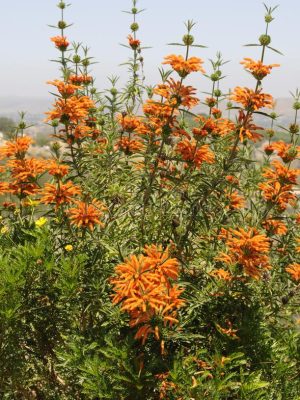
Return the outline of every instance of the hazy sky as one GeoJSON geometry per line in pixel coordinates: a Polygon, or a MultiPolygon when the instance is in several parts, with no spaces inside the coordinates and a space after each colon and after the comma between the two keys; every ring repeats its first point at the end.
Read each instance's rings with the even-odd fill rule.
{"type": "MultiPolygon", "coordinates": [[[[180,53],[181,48],[167,47],[167,43],[181,40],[185,28],[183,22],[190,18],[198,22],[193,33],[198,43],[207,45],[209,49],[194,49],[193,54],[205,59],[205,68],[209,70],[208,58],[213,58],[216,52],[220,50],[225,60],[231,60],[224,68],[228,77],[222,82],[224,90],[237,85],[254,85],[239,63],[244,56],[259,58],[260,48],[243,47],[243,44],[257,42],[257,37],[264,32],[264,8],[261,0],[139,0],[138,5],[147,10],[139,16],[140,31],[139,36],[144,46],[153,46],[144,52],[145,68],[147,83],[152,84],[159,80],[157,69],[165,54],[180,53]]],[[[57,0],[0,0],[1,13],[0,36],[1,61],[0,66],[0,96],[26,96],[47,97],[49,89],[45,82],[58,77],[57,64],[48,61],[59,54],[48,38],[58,33],[46,25],[58,23],[60,10],[56,7],[57,0]]],[[[126,77],[126,67],[118,66],[127,59],[129,51],[118,44],[125,43],[131,21],[131,16],[120,11],[131,8],[131,0],[71,0],[73,5],[66,10],[66,21],[75,23],[66,33],[70,41],[80,41],[89,46],[98,64],[94,64],[93,71],[99,89],[109,86],[105,77],[112,74],[121,76],[121,83],[126,77]]],[[[272,0],[267,4],[273,6],[279,3],[280,7],[275,11],[275,20],[271,23],[270,32],[273,46],[284,53],[283,57],[273,52],[267,52],[266,62],[282,64],[265,82],[265,90],[270,92],[276,97],[289,97],[289,91],[300,86],[300,57],[299,32],[300,0],[272,0]]],[[[207,90],[208,84],[200,74],[194,74],[189,82],[201,90],[207,90]]]]}

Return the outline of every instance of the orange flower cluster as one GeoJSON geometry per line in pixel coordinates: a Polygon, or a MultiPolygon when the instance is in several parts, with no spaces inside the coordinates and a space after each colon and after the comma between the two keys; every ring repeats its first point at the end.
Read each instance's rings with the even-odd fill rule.
{"type": "Polygon", "coordinates": [[[135,50],[139,47],[141,43],[140,40],[136,39],[133,38],[132,35],[128,35],[128,42],[130,47],[134,50],[135,50]]]}
{"type": "Polygon", "coordinates": [[[298,263],[294,263],[290,265],[285,269],[291,276],[295,281],[300,281],[300,264],[298,263]]]}
{"type": "Polygon", "coordinates": [[[71,181],[67,181],[64,185],[61,181],[56,184],[46,183],[44,187],[41,192],[42,196],[41,203],[48,204],[55,204],[56,209],[63,204],[68,204],[74,202],[74,196],[79,195],[81,192],[80,188],[72,183],[71,181]]]}
{"type": "Polygon", "coordinates": [[[269,253],[270,247],[270,242],[265,234],[260,234],[255,228],[251,228],[247,231],[239,227],[238,230],[230,229],[227,231],[223,229],[222,235],[226,241],[226,245],[228,249],[228,253],[222,253],[216,259],[230,265],[236,264],[244,268],[245,273],[253,278],[258,279],[261,274],[261,270],[270,269],[269,253]]]}
{"type": "Polygon", "coordinates": [[[202,66],[203,62],[204,61],[199,58],[195,57],[190,57],[190,58],[186,60],[181,55],[177,55],[171,54],[173,55],[166,56],[164,61],[163,64],[167,64],[171,66],[179,75],[179,76],[183,78],[185,77],[192,72],[196,72],[199,71],[203,73],[205,73],[205,71],[202,66]]]}
{"type": "Polygon", "coordinates": [[[177,82],[170,78],[166,83],[158,85],[154,90],[154,93],[168,100],[168,104],[172,107],[173,106],[177,107],[181,106],[186,107],[189,109],[195,106],[199,103],[199,99],[194,96],[196,89],[190,86],[185,86],[180,83],[182,82],[177,82]]]}
{"type": "Polygon", "coordinates": [[[141,143],[141,141],[127,137],[121,137],[117,142],[115,148],[122,151],[126,154],[129,155],[134,153],[139,152],[144,148],[143,143],[141,143]]]}
{"type": "Polygon", "coordinates": [[[200,168],[203,162],[211,164],[215,162],[214,153],[210,150],[209,145],[206,144],[199,147],[196,141],[192,139],[192,140],[185,139],[178,143],[175,149],[177,153],[181,155],[182,159],[187,162],[192,163],[196,168],[200,168]]]}
{"type": "Polygon", "coordinates": [[[0,149],[0,158],[8,157],[12,157],[13,156],[17,158],[22,158],[28,150],[30,146],[33,142],[32,138],[31,138],[27,136],[23,136],[21,137],[17,137],[10,141],[7,141],[4,146],[3,145],[0,149]]]}
{"type": "Polygon", "coordinates": [[[48,170],[49,174],[57,178],[57,179],[61,179],[66,175],[68,174],[69,170],[69,166],[64,164],[58,164],[55,160],[51,160],[48,164],[48,170]]]}
{"type": "Polygon", "coordinates": [[[288,229],[286,225],[281,221],[277,219],[269,218],[268,219],[264,221],[262,225],[270,235],[285,235],[288,231],[288,229]]]}
{"type": "Polygon", "coordinates": [[[297,184],[297,177],[300,173],[300,170],[296,169],[291,169],[282,165],[279,161],[275,160],[271,164],[274,169],[269,168],[265,168],[263,174],[267,181],[259,184],[259,187],[262,192],[262,195],[264,199],[278,206],[281,211],[285,210],[288,204],[295,204],[296,196],[293,192],[293,184],[297,184]]]}
{"type": "Polygon", "coordinates": [[[260,109],[264,107],[271,108],[273,107],[273,98],[271,95],[259,92],[256,92],[251,89],[244,87],[236,87],[230,97],[232,100],[243,105],[245,109],[251,111],[255,111],[260,109]]]}
{"type": "Polygon", "coordinates": [[[75,206],[67,210],[67,213],[71,222],[71,224],[76,226],[79,228],[87,228],[92,231],[94,230],[94,226],[97,225],[104,226],[100,219],[103,214],[103,212],[106,208],[104,207],[102,203],[95,199],[90,203],[79,201],[75,201],[76,208],[75,206]]]}
{"type": "Polygon", "coordinates": [[[55,101],[53,110],[45,113],[48,115],[47,121],[54,120],[58,119],[61,122],[79,123],[87,118],[89,114],[89,110],[95,107],[94,101],[87,96],[82,96],[80,97],[76,96],[72,96],[66,99],[59,98],[55,101]]]}
{"type": "Polygon", "coordinates": [[[266,153],[270,155],[271,154],[275,151],[277,152],[278,156],[282,158],[282,160],[286,163],[288,163],[299,157],[300,151],[300,146],[294,146],[291,144],[286,143],[282,141],[277,141],[279,142],[274,142],[267,146],[265,148],[266,153]]]}
{"type": "Polygon", "coordinates": [[[223,269],[215,269],[208,274],[213,277],[224,281],[229,282],[233,279],[233,277],[231,273],[223,269]]]}
{"type": "Polygon", "coordinates": [[[59,50],[64,51],[66,50],[70,43],[69,42],[66,38],[67,37],[61,36],[57,36],[50,38],[50,39],[55,45],[59,50]]]}
{"type": "Polygon", "coordinates": [[[6,167],[10,174],[10,180],[8,184],[3,183],[1,189],[2,193],[11,193],[17,196],[21,199],[29,195],[35,194],[39,188],[37,181],[38,177],[44,173],[47,169],[45,161],[32,158],[26,158],[27,152],[33,141],[30,137],[26,136],[14,137],[11,141],[7,141],[4,146],[0,148],[0,158],[6,157],[10,159],[6,162],[6,167]]]}
{"type": "Polygon", "coordinates": [[[126,132],[130,133],[135,131],[140,125],[140,119],[134,116],[126,114],[127,115],[123,115],[122,114],[118,115],[117,119],[122,128],[123,131],[126,132]]]}
{"type": "Polygon", "coordinates": [[[179,298],[183,290],[179,288],[178,284],[173,284],[178,280],[179,270],[179,264],[177,259],[170,257],[168,249],[162,250],[161,246],[150,245],[144,248],[145,255],[136,256],[132,255],[126,259],[124,263],[118,265],[115,269],[116,277],[111,280],[115,294],[113,298],[113,303],[117,304],[121,303],[121,309],[129,313],[131,327],[140,326],[135,336],[136,339],[141,339],[143,344],[145,343],[149,334],[153,333],[158,340],[159,338],[159,330],[158,326],[153,326],[157,317],[161,318],[165,326],[167,325],[171,326],[178,323],[177,314],[177,310],[184,305],[184,301],[179,298]]]}
{"type": "Polygon", "coordinates": [[[257,61],[252,60],[254,59],[249,58],[244,58],[241,62],[245,69],[252,73],[252,74],[256,79],[260,81],[266,76],[271,73],[272,68],[281,66],[278,64],[276,64],[264,65],[261,60],[257,61]]]}
{"type": "Polygon", "coordinates": [[[72,85],[74,84],[64,82],[59,80],[56,80],[52,81],[48,81],[47,83],[52,85],[56,87],[63,98],[67,98],[74,94],[78,89],[80,89],[81,88],[76,85],[72,85]]]}
{"type": "Polygon", "coordinates": [[[244,207],[245,205],[245,198],[242,196],[236,191],[232,191],[231,193],[225,193],[226,197],[229,202],[229,205],[226,206],[226,208],[231,209],[240,209],[244,207]]]}
{"type": "Polygon", "coordinates": [[[78,86],[83,85],[87,85],[93,82],[93,78],[91,76],[85,75],[71,75],[69,78],[69,82],[73,84],[78,86]]]}

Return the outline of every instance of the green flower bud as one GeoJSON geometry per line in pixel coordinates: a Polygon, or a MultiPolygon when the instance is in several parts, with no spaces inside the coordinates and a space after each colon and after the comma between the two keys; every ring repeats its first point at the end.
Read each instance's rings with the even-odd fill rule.
{"type": "Polygon", "coordinates": [[[216,97],[220,97],[222,94],[221,90],[220,89],[216,89],[214,92],[214,96],[216,97]]]}
{"type": "Polygon", "coordinates": [[[132,10],[132,14],[137,14],[138,10],[138,9],[134,7],[135,8],[132,8],[131,12],[132,10]]]}
{"type": "Polygon", "coordinates": [[[56,128],[56,126],[57,128],[59,124],[59,120],[58,119],[54,119],[51,123],[52,127],[56,128]]]}
{"type": "Polygon", "coordinates": [[[116,88],[112,88],[111,87],[110,92],[113,96],[115,96],[119,93],[118,92],[116,88]]]}
{"type": "Polygon", "coordinates": [[[98,119],[98,123],[100,126],[104,126],[105,124],[105,119],[101,117],[98,119]]]}
{"type": "Polygon", "coordinates": [[[277,118],[277,114],[275,112],[271,112],[273,113],[270,113],[270,117],[274,120],[277,118]]]}
{"type": "Polygon", "coordinates": [[[211,74],[210,79],[211,77],[212,82],[213,80],[214,82],[219,80],[221,76],[221,71],[216,71],[215,73],[211,74]]]}
{"type": "Polygon", "coordinates": [[[138,23],[134,22],[136,23],[132,23],[130,27],[133,32],[136,32],[139,28],[139,27],[138,23]]]}
{"type": "Polygon", "coordinates": [[[266,129],[265,133],[266,131],[266,133],[269,137],[273,137],[275,133],[276,132],[272,129],[266,129]]]}
{"type": "Polygon", "coordinates": [[[97,93],[97,89],[95,88],[91,88],[90,91],[91,94],[93,95],[97,93]]]}
{"type": "Polygon", "coordinates": [[[265,15],[265,22],[268,23],[272,22],[274,18],[273,18],[271,14],[269,14],[269,13],[265,15]]]}
{"type": "Polygon", "coordinates": [[[89,59],[84,59],[82,60],[82,64],[84,67],[88,67],[90,64],[90,63],[89,59]]]}
{"type": "Polygon", "coordinates": [[[295,159],[297,157],[298,151],[296,147],[294,146],[290,148],[287,152],[287,158],[288,158],[287,162],[289,162],[291,160],[295,159]]]}
{"type": "Polygon", "coordinates": [[[66,5],[67,4],[63,1],[60,1],[57,6],[61,9],[65,9],[66,5]]]}
{"type": "Polygon", "coordinates": [[[268,46],[271,42],[271,37],[268,35],[264,34],[260,36],[259,39],[260,44],[264,46],[268,46]]]}
{"type": "Polygon", "coordinates": [[[233,107],[233,103],[231,102],[227,102],[227,108],[232,108],[233,107]]]}
{"type": "Polygon", "coordinates": [[[299,132],[299,125],[297,124],[291,124],[289,127],[289,129],[290,133],[295,134],[299,132]]]}
{"type": "Polygon", "coordinates": [[[81,59],[81,57],[77,54],[76,53],[73,57],[73,62],[77,64],[80,63],[81,59]]]}
{"type": "Polygon", "coordinates": [[[194,37],[192,35],[188,34],[187,34],[185,35],[184,35],[182,39],[184,44],[187,46],[190,45],[192,45],[194,41],[194,37]]]}
{"type": "Polygon", "coordinates": [[[20,121],[19,126],[18,124],[18,128],[22,130],[25,129],[26,129],[26,122],[24,121],[20,121]]]}
{"type": "Polygon", "coordinates": [[[60,150],[61,146],[60,143],[56,142],[55,142],[51,144],[51,149],[56,153],[60,150]]]}
{"type": "Polygon", "coordinates": [[[299,101],[295,101],[297,102],[294,102],[293,107],[295,110],[299,110],[300,108],[300,102],[299,101]]]}
{"type": "Polygon", "coordinates": [[[67,27],[67,23],[64,21],[62,20],[58,22],[58,28],[61,29],[65,29],[67,27]]]}

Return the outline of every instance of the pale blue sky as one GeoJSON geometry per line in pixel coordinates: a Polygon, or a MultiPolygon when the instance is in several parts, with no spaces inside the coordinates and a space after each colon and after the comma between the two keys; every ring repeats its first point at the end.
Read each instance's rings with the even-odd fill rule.
{"type": "MultiPolygon", "coordinates": [[[[179,53],[182,49],[165,46],[169,42],[180,41],[184,32],[183,22],[190,18],[198,22],[193,32],[197,42],[207,45],[209,49],[195,49],[193,55],[206,59],[205,66],[208,71],[209,65],[207,59],[213,57],[218,50],[222,52],[224,59],[232,61],[224,68],[228,76],[223,84],[224,89],[238,85],[251,84],[251,80],[238,63],[245,56],[259,58],[259,48],[245,48],[242,44],[257,42],[257,38],[264,30],[264,8],[261,0],[139,0],[138,5],[148,10],[139,16],[140,29],[139,36],[143,43],[153,47],[144,52],[147,83],[153,84],[159,79],[157,68],[166,54],[179,53]]],[[[56,6],[57,0],[0,0],[1,11],[0,38],[1,61],[0,66],[0,96],[28,96],[47,97],[49,89],[45,82],[58,76],[57,65],[47,60],[57,57],[57,52],[48,38],[57,32],[46,25],[56,23],[59,19],[59,11],[56,6]]],[[[66,33],[70,40],[80,41],[91,47],[91,53],[99,63],[93,68],[99,90],[107,86],[106,76],[113,74],[121,76],[121,83],[126,77],[126,67],[118,66],[127,59],[128,51],[120,46],[120,42],[125,43],[129,32],[130,16],[120,11],[131,8],[131,0],[72,0],[72,6],[66,10],[66,21],[75,23],[66,33]]],[[[290,91],[300,86],[300,59],[299,32],[300,0],[271,0],[268,5],[280,4],[270,28],[273,46],[284,53],[284,57],[268,51],[266,61],[271,63],[278,62],[282,65],[265,83],[265,89],[277,97],[288,97],[290,91]]],[[[202,90],[207,90],[208,86],[204,78],[197,74],[190,78],[190,83],[202,90]]]]}

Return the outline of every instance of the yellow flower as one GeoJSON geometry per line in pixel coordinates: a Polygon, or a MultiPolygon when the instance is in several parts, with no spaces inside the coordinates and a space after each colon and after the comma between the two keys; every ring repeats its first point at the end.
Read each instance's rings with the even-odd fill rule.
{"type": "Polygon", "coordinates": [[[48,219],[46,217],[42,217],[37,220],[35,222],[36,227],[41,227],[47,223],[48,219]]]}
{"type": "Polygon", "coordinates": [[[71,252],[73,250],[73,246],[71,245],[66,245],[65,248],[66,251],[71,252]]]}
{"type": "Polygon", "coordinates": [[[2,235],[3,234],[4,234],[8,232],[9,230],[8,226],[3,226],[0,231],[2,235]]]}

